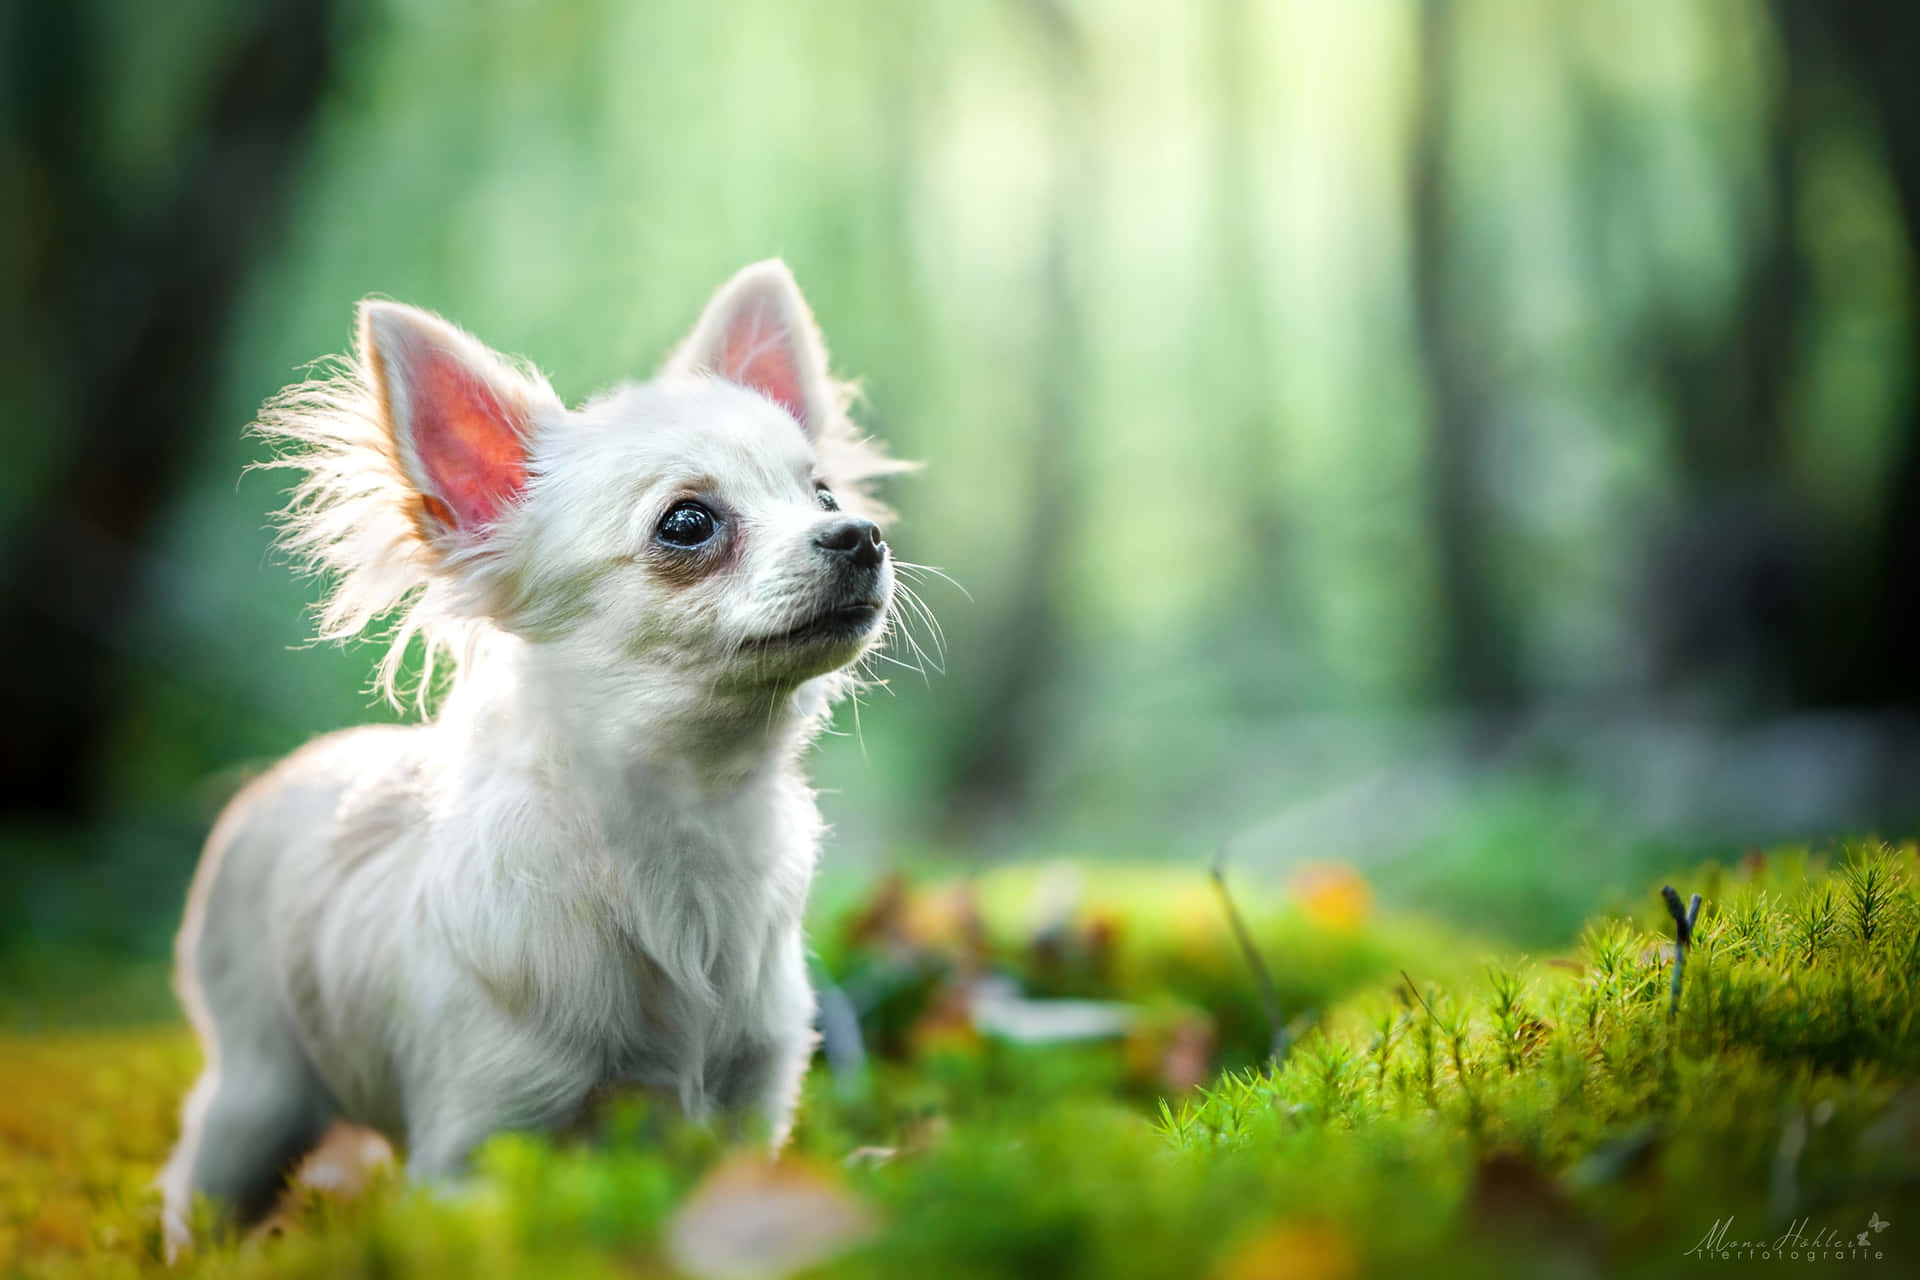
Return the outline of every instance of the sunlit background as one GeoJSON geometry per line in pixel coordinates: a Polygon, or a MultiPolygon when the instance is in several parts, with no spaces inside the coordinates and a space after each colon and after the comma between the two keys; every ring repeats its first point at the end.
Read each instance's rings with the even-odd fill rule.
{"type": "Polygon", "coordinates": [[[0,945],[18,974],[59,975],[87,955],[161,958],[210,816],[243,776],[320,731],[393,714],[368,694],[371,648],[306,647],[317,590],[270,547],[285,482],[243,431],[262,399],[347,343],[354,301],[374,293],[427,306],[541,367],[568,400],[650,372],[720,281],[748,260],[783,255],[810,297],[840,372],[863,380],[865,425],[926,468],[893,484],[898,551],[952,574],[924,592],[939,620],[836,725],[817,753],[834,876],[929,859],[961,865],[1052,855],[1203,861],[1224,847],[1249,876],[1347,863],[1382,897],[1532,944],[1561,939],[1598,889],[1639,883],[1657,858],[1842,832],[1910,830],[1920,804],[1920,420],[1913,389],[1920,115],[1909,56],[1920,12],[1898,3],[1191,2],[751,3],[94,2],[10,7],[2,38],[5,465],[0,465],[0,945]]]}

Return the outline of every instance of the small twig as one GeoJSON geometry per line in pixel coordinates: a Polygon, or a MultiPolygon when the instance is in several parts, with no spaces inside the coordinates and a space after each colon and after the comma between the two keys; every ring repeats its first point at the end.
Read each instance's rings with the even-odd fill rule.
{"type": "Polygon", "coordinates": [[[1670,1019],[1677,1015],[1683,984],[1685,961],[1692,941],[1693,929],[1702,905],[1702,896],[1697,893],[1693,894],[1687,906],[1683,909],[1678,892],[1669,885],[1662,888],[1661,895],[1675,924],[1676,940],[1669,1012],[1670,1019]]]}
{"type": "Polygon", "coordinates": [[[1236,941],[1254,978],[1271,1031],[1270,1052],[1275,1063],[1283,1060],[1289,1048],[1290,1038],[1284,1019],[1278,993],[1270,972],[1238,910],[1225,879],[1225,864],[1227,849],[1223,843],[1211,864],[1210,873],[1236,941]]]}
{"type": "Polygon", "coordinates": [[[1438,1015],[1429,1003],[1406,971],[1402,969],[1399,974],[1414,998],[1425,1011],[1437,1027],[1444,1031],[1449,1030],[1448,1026],[1438,1015]]]}

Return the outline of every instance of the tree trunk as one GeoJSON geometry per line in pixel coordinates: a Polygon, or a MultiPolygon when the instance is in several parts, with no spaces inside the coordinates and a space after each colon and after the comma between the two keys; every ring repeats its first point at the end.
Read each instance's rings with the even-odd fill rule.
{"type": "Polygon", "coordinates": [[[1875,549],[1877,590],[1870,618],[1873,642],[1867,662],[1882,698],[1920,710],[1920,385],[1915,384],[1920,370],[1920,90],[1914,75],[1920,64],[1920,7],[1907,0],[1854,0],[1848,4],[1804,5],[1809,22],[1825,34],[1841,64],[1847,69],[1877,125],[1908,247],[1907,264],[1909,347],[1904,424],[1883,497],[1881,528],[1875,549]]]}
{"type": "Polygon", "coordinates": [[[1428,392],[1427,518],[1432,531],[1439,591],[1442,693],[1486,710],[1501,709],[1516,702],[1520,691],[1510,633],[1489,566],[1483,529],[1486,401],[1476,366],[1478,355],[1465,318],[1452,305],[1454,232],[1448,154],[1456,28],[1450,0],[1424,0],[1420,12],[1418,91],[1410,177],[1414,302],[1418,350],[1428,392]]]}
{"type": "Polygon", "coordinates": [[[1214,55],[1219,91],[1215,113],[1212,167],[1215,262],[1222,313],[1204,318],[1209,338],[1201,346],[1212,366],[1203,375],[1222,391],[1228,426],[1240,457],[1222,481],[1232,514],[1246,525],[1254,558],[1241,594],[1249,611],[1244,624],[1269,636],[1296,636],[1295,575],[1289,571],[1290,540],[1278,482],[1273,370],[1279,355],[1272,333],[1251,173],[1257,149],[1255,32],[1249,18],[1249,0],[1219,0],[1214,55]]]}
{"type": "Polygon", "coordinates": [[[91,5],[20,5],[8,43],[18,136],[11,184],[42,202],[21,212],[36,240],[14,324],[42,367],[18,369],[37,414],[14,428],[45,434],[50,467],[9,530],[0,570],[0,814],[75,817],[87,810],[102,743],[119,706],[127,629],[137,617],[142,544],[177,489],[207,423],[228,330],[245,281],[277,229],[335,58],[330,0],[260,0],[213,69],[200,126],[186,135],[171,185],[153,204],[127,213],[119,174],[96,172],[99,47],[86,27],[91,5]]]}
{"type": "Polygon", "coordinates": [[[1050,59],[1052,93],[1051,130],[1055,162],[1043,262],[1047,314],[1033,393],[1039,409],[1027,461],[1031,480],[1028,527],[1020,544],[1020,572],[996,630],[1018,641],[994,647],[1000,658],[983,676],[982,692],[958,731],[947,810],[938,825],[943,839],[958,843],[972,841],[990,827],[1017,815],[1027,805],[1034,769],[1054,717],[1047,715],[1047,697],[1060,671],[1064,632],[1059,607],[1070,535],[1075,519],[1073,462],[1078,434],[1085,337],[1071,268],[1076,237],[1073,210],[1087,188],[1089,151],[1083,122],[1084,53],[1072,18],[1056,0],[1033,0],[1029,8],[1043,34],[1050,59]]]}

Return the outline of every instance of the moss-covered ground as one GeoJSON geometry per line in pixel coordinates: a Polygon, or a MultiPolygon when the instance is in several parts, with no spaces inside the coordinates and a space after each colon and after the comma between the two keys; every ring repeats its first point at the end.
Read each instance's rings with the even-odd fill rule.
{"type": "MultiPolygon", "coordinates": [[[[852,1276],[1340,1276],[1360,1274],[1658,1274],[1779,1267],[1858,1274],[1911,1274],[1920,1257],[1920,860],[1914,848],[1863,843],[1676,872],[1675,887],[1702,896],[1675,999],[1676,922],[1651,884],[1641,911],[1596,917],[1565,952],[1528,957],[1439,925],[1379,913],[1358,876],[1330,868],[1236,900],[1273,984],[1267,999],[1204,872],[1059,865],[950,881],[901,879],[823,903],[818,974],[844,1024],[810,1075],[793,1148],[773,1167],[637,1098],[615,1101],[566,1142],[506,1135],[482,1150],[473,1180],[456,1188],[413,1189],[343,1139],[311,1166],[270,1231],[214,1233],[175,1273],[214,1276],[619,1276],[817,1272],[852,1276]]],[[[151,1179],[172,1140],[198,1051],[180,1026],[19,1031],[0,1039],[0,1272],[33,1277],[164,1274],[151,1179]]]]}

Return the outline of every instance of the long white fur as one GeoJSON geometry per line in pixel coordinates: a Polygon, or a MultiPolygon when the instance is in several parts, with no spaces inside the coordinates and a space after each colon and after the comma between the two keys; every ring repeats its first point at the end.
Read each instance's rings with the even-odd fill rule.
{"type": "Polygon", "coordinates": [[[321,635],[341,639],[394,620],[377,681],[391,696],[410,640],[456,661],[438,710],[418,726],[349,729],[311,742],[243,791],[217,822],[195,880],[177,947],[177,988],[205,1049],[207,1067],[186,1104],[182,1136],[162,1176],[168,1241],[185,1244],[193,1199],[204,1194],[243,1217],[258,1215],[286,1169],[338,1117],[371,1125],[405,1145],[410,1175],[452,1176],[475,1144],[499,1129],[566,1125],[596,1090],[627,1083],[665,1091],[696,1117],[718,1110],[760,1113],[780,1141],[814,1040],[800,926],[822,825],[797,763],[868,642],[797,655],[752,645],[823,608],[817,531],[829,520],[811,490],[818,476],[854,511],[875,512],[867,482],[901,466],[856,433],[803,299],[781,263],[750,266],[722,288],[661,374],[566,411],[546,382],[434,317],[390,303],[363,304],[358,349],[330,378],[290,389],[268,405],[259,429],[279,447],[278,464],[304,471],[285,520],[285,542],[333,583],[320,615],[321,635]],[[445,528],[421,514],[431,479],[412,450],[406,388],[389,367],[409,342],[451,353],[522,421],[528,461],[526,488],[484,529],[445,528]],[[712,483],[738,522],[743,549],[735,561],[691,584],[663,581],[647,550],[664,503],[693,477],[712,483]],[[804,376],[797,415],[705,368],[743,323],[792,354],[804,376]]]}

